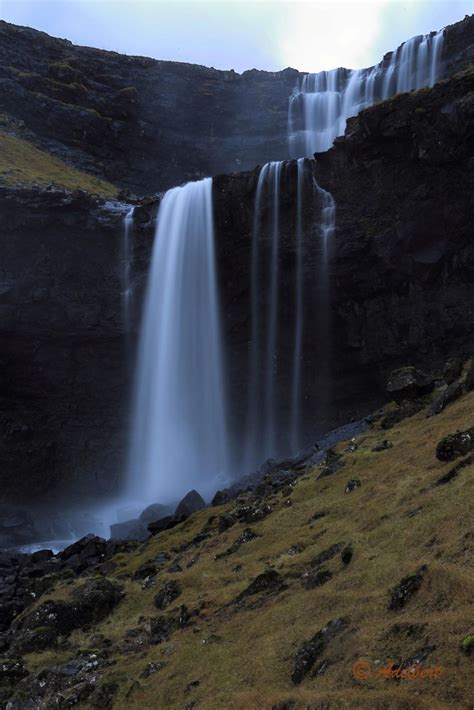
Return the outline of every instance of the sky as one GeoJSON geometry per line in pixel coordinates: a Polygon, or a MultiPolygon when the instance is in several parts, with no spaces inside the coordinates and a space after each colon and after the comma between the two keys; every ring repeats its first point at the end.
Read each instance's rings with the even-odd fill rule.
{"type": "Polygon", "coordinates": [[[77,44],[112,50],[131,55],[141,55],[167,60],[184,61],[222,69],[233,69],[239,72],[253,68],[277,71],[289,66],[304,71],[317,71],[341,66],[360,68],[377,63],[386,52],[396,48],[401,42],[412,36],[437,30],[474,12],[474,0],[316,0],[309,2],[294,0],[205,0],[0,0],[0,18],[6,21],[35,28],[57,37],[67,38],[77,44]]]}

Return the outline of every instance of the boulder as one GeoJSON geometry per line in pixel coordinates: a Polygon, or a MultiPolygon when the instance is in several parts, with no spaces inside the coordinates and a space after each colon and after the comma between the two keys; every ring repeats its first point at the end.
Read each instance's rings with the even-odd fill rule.
{"type": "Polygon", "coordinates": [[[147,539],[150,535],[148,528],[145,522],[144,522],[139,519],[130,520],[114,524],[110,526],[111,537],[113,538],[125,540],[136,540],[143,541],[147,539]]]}
{"type": "Polygon", "coordinates": [[[237,598],[236,601],[238,603],[247,597],[260,593],[267,593],[278,592],[285,588],[282,576],[275,570],[269,569],[256,577],[247,588],[242,591],[237,598]]]}
{"type": "Polygon", "coordinates": [[[407,366],[396,370],[391,373],[388,379],[387,386],[387,391],[394,401],[400,404],[402,401],[415,399],[427,394],[432,391],[434,384],[432,378],[420,370],[412,366],[407,366]]]}
{"type": "Polygon", "coordinates": [[[451,384],[461,377],[463,369],[465,358],[459,357],[453,357],[448,359],[444,366],[443,371],[443,378],[445,382],[449,385],[451,384]]]}
{"type": "Polygon", "coordinates": [[[145,508],[142,512],[139,517],[139,521],[146,524],[156,521],[170,514],[172,511],[169,506],[157,503],[154,503],[145,508]]]}
{"type": "Polygon", "coordinates": [[[438,443],[436,449],[436,458],[442,462],[452,461],[456,458],[468,454],[474,447],[474,427],[473,427],[463,432],[456,432],[443,437],[438,443]]]}
{"type": "Polygon", "coordinates": [[[306,573],[302,576],[302,580],[303,586],[307,589],[312,589],[321,586],[325,584],[332,578],[332,574],[328,569],[324,568],[317,568],[306,573]]]}
{"type": "Polygon", "coordinates": [[[189,492],[184,497],[179,503],[174,514],[176,518],[188,517],[194,513],[206,507],[206,504],[204,500],[197,491],[193,489],[189,492]]]}

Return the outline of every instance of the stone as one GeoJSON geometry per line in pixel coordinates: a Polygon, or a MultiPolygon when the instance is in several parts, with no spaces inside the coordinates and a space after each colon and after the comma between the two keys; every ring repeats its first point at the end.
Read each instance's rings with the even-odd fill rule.
{"type": "Polygon", "coordinates": [[[113,524],[110,527],[111,538],[122,540],[133,540],[144,541],[150,537],[150,532],[145,522],[139,519],[132,519],[129,520],[113,524]]]}
{"type": "Polygon", "coordinates": [[[449,434],[439,441],[436,447],[436,458],[442,462],[451,461],[460,456],[464,456],[470,452],[474,447],[474,426],[466,431],[449,434]]]}
{"type": "Polygon", "coordinates": [[[283,579],[279,573],[275,570],[269,569],[256,577],[247,588],[242,591],[236,599],[236,603],[239,603],[247,597],[250,596],[261,593],[272,593],[280,591],[285,588],[283,579]]]}
{"type": "Polygon", "coordinates": [[[204,500],[197,491],[193,489],[189,492],[184,497],[179,503],[174,514],[176,518],[186,518],[196,512],[205,508],[206,504],[204,500]]]}
{"type": "Polygon", "coordinates": [[[322,564],[334,558],[344,548],[345,542],[339,542],[332,545],[328,548],[317,555],[311,562],[311,567],[318,567],[322,564]]]}
{"type": "Polygon", "coordinates": [[[181,587],[176,581],[172,580],[165,583],[158,593],[154,596],[154,604],[158,609],[163,610],[166,608],[181,595],[181,587]]]}
{"type": "Polygon", "coordinates": [[[420,370],[412,366],[407,366],[394,371],[390,374],[387,384],[387,393],[399,404],[406,400],[416,399],[431,392],[434,385],[432,378],[420,370]]]}
{"type": "Polygon", "coordinates": [[[398,610],[404,607],[412,597],[420,588],[428,569],[427,565],[423,565],[419,569],[403,578],[390,592],[390,601],[388,607],[391,610],[398,610]]]}
{"type": "Polygon", "coordinates": [[[329,622],[310,639],[304,642],[298,650],[295,657],[294,667],[291,678],[292,681],[295,685],[301,683],[304,678],[312,668],[316,660],[323,654],[331,640],[340,633],[347,627],[348,621],[342,618],[338,618],[329,622]]]}
{"type": "Polygon", "coordinates": [[[258,536],[254,531],[247,527],[241,534],[233,543],[229,548],[222,553],[216,555],[215,558],[217,560],[235,553],[239,549],[241,545],[246,544],[251,541],[257,538],[258,536]]]}
{"type": "Polygon", "coordinates": [[[222,504],[226,503],[229,499],[227,493],[224,491],[218,490],[220,491],[217,491],[213,498],[211,502],[212,507],[223,505],[222,504]]]}
{"type": "Polygon", "coordinates": [[[170,507],[159,503],[154,503],[145,508],[142,512],[139,517],[139,521],[145,524],[151,523],[164,517],[167,515],[171,514],[172,511],[170,507]]]}
{"type": "Polygon", "coordinates": [[[427,416],[428,418],[441,413],[447,406],[461,397],[464,392],[464,385],[460,382],[454,382],[447,387],[438,397],[436,397],[428,411],[427,416]]]}
{"type": "Polygon", "coordinates": [[[225,514],[220,515],[218,519],[218,529],[219,533],[223,533],[235,524],[235,518],[228,513],[223,513],[225,514]]]}
{"type": "Polygon", "coordinates": [[[426,403],[424,399],[418,399],[413,401],[407,400],[403,401],[397,408],[388,412],[381,421],[381,429],[390,429],[396,424],[420,412],[424,407],[426,403]]]}

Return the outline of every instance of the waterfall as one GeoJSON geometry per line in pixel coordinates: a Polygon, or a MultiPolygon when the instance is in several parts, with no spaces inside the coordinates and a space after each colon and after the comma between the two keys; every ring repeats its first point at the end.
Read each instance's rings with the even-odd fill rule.
{"type": "Polygon", "coordinates": [[[212,202],[212,178],[206,179],[166,191],[159,209],[139,346],[136,387],[128,478],[130,497],[145,503],[173,501],[193,487],[198,487],[202,495],[209,496],[224,482],[228,472],[228,441],[227,437],[223,356],[220,330],[218,293],[215,265],[212,202]]]}
{"type": "Polygon", "coordinates": [[[328,150],[337,136],[344,134],[347,119],[378,101],[386,99],[398,93],[434,85],[439,77],[444,30],[432,34],[414,37],[405,42],[392,54],[373,67],[359,70],[337,69],[304,75],[290,98],[288,117],[289,156],[296,158],[328,150]]]}
{"type": "Polygon", "coordinates": [[[125,334],[128,335],[130,331],[131,319],[131,315],[132,285],[131,281],[132,259],[133,250],[132,237],[134,208],[132,207],[125,216],[123,221],[122,234],[121,274],[122,291],[121,294],[123,323],[125,334]]]}

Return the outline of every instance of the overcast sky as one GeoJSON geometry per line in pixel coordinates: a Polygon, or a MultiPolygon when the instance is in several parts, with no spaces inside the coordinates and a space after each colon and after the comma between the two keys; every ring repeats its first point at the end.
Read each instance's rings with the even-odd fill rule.
{"type": "Polygon", "coordinates": [[[0,0],[0,17],[7,21],[40,29],[54,36],[70,39],[74,43],[157,58],[196,63],[223,69],[234,69],[239,72],[252,68],[279,70],[288,66],[304,71],[315,71],[341,66],[359,68],[377,63],[386,51],[393,49],[408,37],[438,29],[461,19],[474,11],[474,0],[318,0],[310,2],[267,0],[242,1],[238,0],[192,0],[185,2],[177,0],[0,0]]]}

